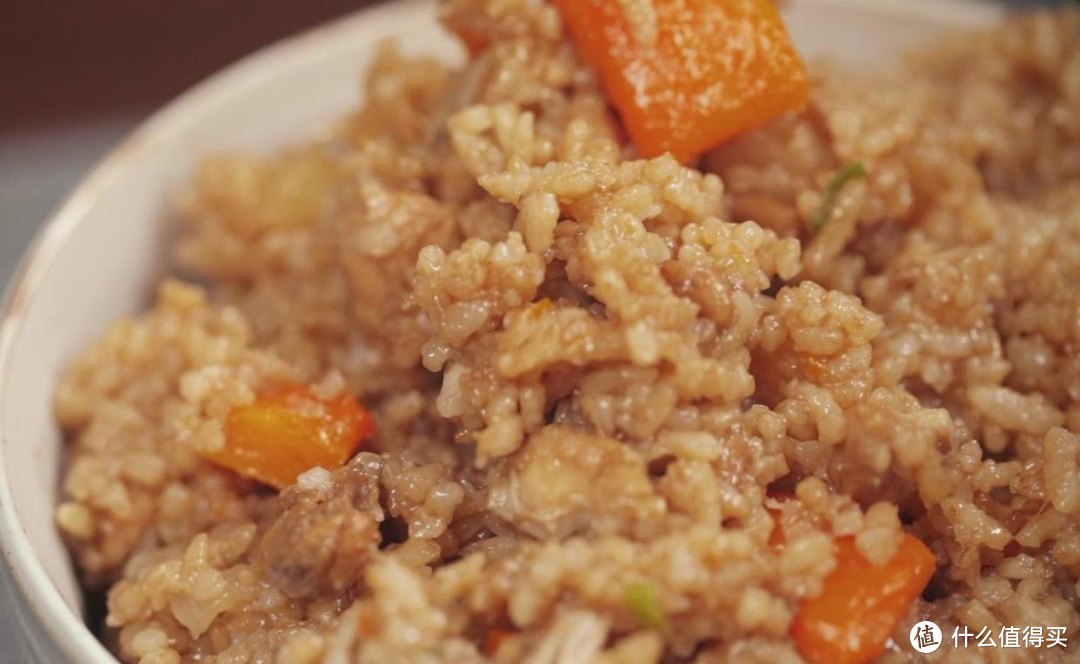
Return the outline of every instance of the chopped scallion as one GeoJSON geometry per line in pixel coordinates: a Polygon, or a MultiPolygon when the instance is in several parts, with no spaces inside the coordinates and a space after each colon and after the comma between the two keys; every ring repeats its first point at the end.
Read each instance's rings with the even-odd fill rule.
{"type": "Polygon", "coordinates": [[[834,174],[824,190],[821,202],[811,218],[812,226],[815,232],[820,231],[831,217],[835,204],[835,200],[842,188],[851,180],[868,177],[869,172],[864,163],[858,161],[847,164],[834,174]]]}
{"type": "Polygon", "coordinates": [[[626,586],[625,595],[627,606],[635,616],[643,625],[657,630],[665,628],[667,622],[667,617],[653,586],[645,582],[632,582],[626,586]]]}

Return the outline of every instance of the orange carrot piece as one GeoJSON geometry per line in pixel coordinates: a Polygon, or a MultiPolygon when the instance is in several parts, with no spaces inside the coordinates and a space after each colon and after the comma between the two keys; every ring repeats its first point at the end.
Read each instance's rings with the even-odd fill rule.
{"type": "Polygon", "coordinates": [[[459,38],[468,52],[471,58],[475,58],[485,51],[492,43],[492,22],[489,17],[473,12],[462,13],[451,11],[440,17],[445,27],[459,38]]]}
{"type": "Polygon", "coordinates": [[[820,596],[803,602],[792,628],[792,633],[799,651],[809,662],[826,662],[830,664],[860,664],[874,660],[883,652],[889,637],[933,575],[936,565],[936,556],[919,539],[905,533],[898,552],[885,565],[875,566],[858,551],[853,537],[838,538],[836,544],[837,568],[826,578],[824,593],[820,596]]]}
{"type": "Polygon", "coordinates": [[[648,158],[669,151],[682,162],[688,161],[737,134],[759,126],[785,112],[804,108],[810,95],[806,73],[773,0],[554,0],[584,60],[595,68],[639,153],[648,158]]]}
{"type": "Polygon", "coordinates": [[[482,651],[485,655],[490,657],[497,653],[504,640],[513,635],[511,631],[499,629],[489,629],[485,636],[482,651]]]}
{"type": "Polygon", "coordinates": [[[290,385],[285,388],[261,395],[253,404],[234,408],[226,418],[224,447],[204,454],[208,459],[240,474],[280,489],[294,483],[300,474],[316,466],[333,469],[346,463],[362,441],[374,432],[374,419],[351,395],[343,394],[331,399],[321,398],[305,385],[290,385]]]}
{"type": "Polygon", "coordinates": [[[484,34],[467,26],[456,26],[454,31],[464,44],[471,57],[475,58],[485,50],[490,44],[488,37],[484,34]]]}
{"type": "Polygon", "coordinates": [[[781,521],[782,514],[780,510],[775,508],[767,508],[774,521],[773,529],[771,531],[767,542],[770,548],[777,550],[782,549],[786,543],[786,536],[783,529],[781,521]]]}

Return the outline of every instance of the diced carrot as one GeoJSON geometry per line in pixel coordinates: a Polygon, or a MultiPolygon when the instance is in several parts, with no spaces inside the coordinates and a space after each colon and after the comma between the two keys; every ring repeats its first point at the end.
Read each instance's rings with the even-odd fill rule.
{"type": "Polygon", "coordinates": [[[259,396],[253,404],[234,408],[225,419],[225,447],[205,453],[207,458],[242,475],[281,489],[295,482],[300,473],[317,466],[333,469],[343,465],[354,453],[362,441],[374,432],[374,419],[351,395],[343,394],[331,399],[320,398],[311,388],[301,385],[291,385],[259,396]]]}
{"type": "Polygon", "coordinates": [[[643,156],[654,156],[669,151],[684,163],[737,134],[756,127],[785,112],[803,108],[809,99],[809,85],[806,73],[773,0],[554,0],[584,60],[596,69],[631,138],[643,156]]]}
{"type": "Polygon", "coordinates": [[[453,10],[441,14],[440,18],[446,28],[458,37],[463,43],[471,57],[475,58],[489,47],[492,41],[491,33],[494,26],[489,18],[475,12],[458,12],[453,10]]]}
{"type": "Polygon", "coordinates": [[[464,44],[470,55],[474,58],[484,51],[490,44],[489,38],[482,33],[467,26],[462,25],[454,27],[454,31],[464,44]]]}
{"type": "Polygon", "coordinates": [[[489,629],[485,636],[482,650],[485,655],[490,656],[496,654],[502,644],[508,637],[512,636],[513,632],[507,630],[495,629],[489,629]]]}
{"type": "Polygon", "coordinates": [[[767,512],[773,517],[774,523],[767,542],[770,548],[774,549],[782,549],[786,542],[786,538],[781,521],[782,514],[780,510],[776,508],[770,508],[767,512]]]}
{"type": "Polygon", "coordinates": [[[373,609],[368,606],[363,606],[358,609],[356,626],[357,634],[363,638],[371,636],[375,631],[377,627],[376,620],[373,609]]]}
{"type": "Polygon", "coordinates": [[[881,655],[891,634],[929,581],[936,567],[936,557],[919,539],[905,533],[898,552],[885,565],[875,566],[859,552],[852,537],[838,538],[835,543],[837,567],[826,579],[823,595],[803,602],[791,631],[799,651],[809,662],[826,662],[830,664],[859,664],[871,661],[881,655]]]}

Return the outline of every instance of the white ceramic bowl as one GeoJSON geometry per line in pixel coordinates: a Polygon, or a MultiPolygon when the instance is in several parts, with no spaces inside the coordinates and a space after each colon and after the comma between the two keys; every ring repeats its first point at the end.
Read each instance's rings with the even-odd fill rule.
{"type": "MultiPolygon", "coordinates": [[[[51,395],[63,366],[101,334],[112,320],[141,310],[164,268],[169,229],[166,200],[189,177],[201,154],[238,149],[265,152],[299,141],[358,102],[360,80],[379,40],[397,36],[404,51],[460,59],[459,46],[436,26],[432,0],[398,0],[360,13],[272,46],[226,69],[161,110],[97,166],[48,222],[22,262],[6,293],[0,328],[0,540],[5,564],[0,570],[21,638],[19,661],[115,661],[83,624],[79,586],[53,520],[63,439],[52,417],[51,395]]],[[[987,24],[997,13],[990,5],[969,0],[794,0],[787,10],[789,26],[802,52],[810,57],[832,56],[870,67],[940,34],[944,29],[987,24]]]]}

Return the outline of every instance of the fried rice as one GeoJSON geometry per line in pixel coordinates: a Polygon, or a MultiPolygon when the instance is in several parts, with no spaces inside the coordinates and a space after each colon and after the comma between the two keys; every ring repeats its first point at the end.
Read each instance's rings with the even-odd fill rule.
{"type": "Polygon", "coordinates": [[[836,63],[814,63],[812,104],[722,145],[694,165],[635,156],[592,71],[581,63],[553,7],[538,0],[451,0],[440,5],[443,21],[485,35],[490,47],[458,68],[383,47],[365,82],[364,103],[326,135],[273,156],[221,155],[206,159],[182,197],[175,270],[146,314],[118,322],[71,366],[56,393],[55,411],[70,440],[57,519],[87,589],[108,595],[103,639],[122,661],[145,662],[801,662],[789,631],[801,601],[819,595],[835,563],[833,541],[848,536],[869,561],[889,560],[906,531],[927,544],[938,560],[933,580],[896,629],[882,661],[1075,661],[1080,613],[1080,10],[1043,11],[949,42],[895,66],[861,74],[836,63]],[[209,462],[201,452],[223,444],[225,416],[283,380],[313,384],[322,394],[355,394],[377,420],[377,434],[341,469],[314,468],[279,493],[209,462]],[[920,656],[908,645],[908,629],[922,619],[943,630],[1062,627],[1069,648],[998,650],[953,647],[920,656]],[[820,230],[811,223],[837,170],[856,161],[868,172],[840,189],[820,230]],[[663,620],[646,620],[628,598],[630,586],[646,589],[663,620]],[[769,543],[776,524],[783,523],[786,546],[769,543]]]}

